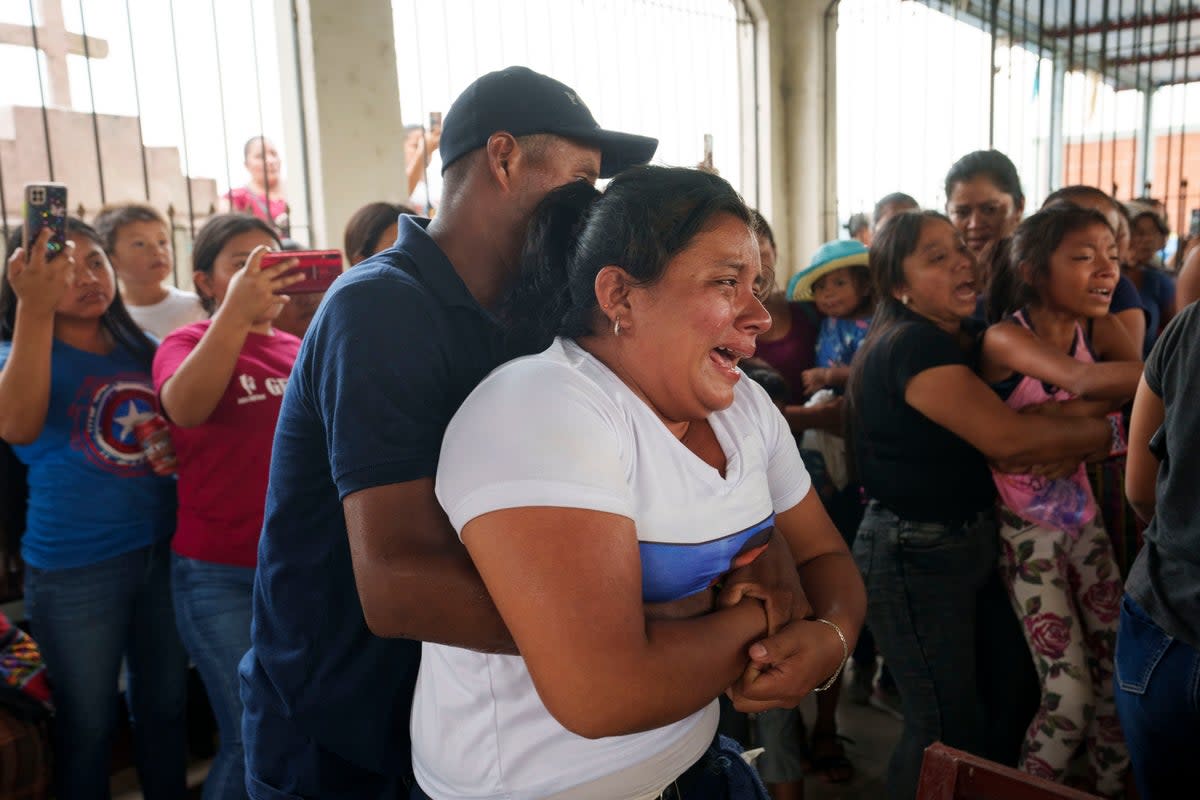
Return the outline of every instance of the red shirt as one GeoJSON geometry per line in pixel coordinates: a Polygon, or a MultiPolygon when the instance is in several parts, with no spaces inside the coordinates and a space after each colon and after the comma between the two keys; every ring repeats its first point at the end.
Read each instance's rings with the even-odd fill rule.
{"type": "Polygon", "coordinates": [[[266,221],[282,233],[289,229],[288,215],[288,204],[282,196],[272,195],[269,198],[254,192],[249,187],[239,187],[230,190],[226,195],[233,212],[250,214],[266,221]]]}
{"type": "MultiPolygon", "coordinates": [[[[171,424],[170,431],[179,464],[177,528],[173,541],[173,551],[188,558],[228,565],[254,567],[263,520],[272,442],[283,393],[300,345],[299,338],[278,330],[272,335],[250,333],[238,358],[231,381],[209,419],[200,426],[184,429],[171,424]]],[[[212,320],[184,326],[167,336],[158,349],[153,364],[153,381],[158,392],[200,341],[212,320]]]]}

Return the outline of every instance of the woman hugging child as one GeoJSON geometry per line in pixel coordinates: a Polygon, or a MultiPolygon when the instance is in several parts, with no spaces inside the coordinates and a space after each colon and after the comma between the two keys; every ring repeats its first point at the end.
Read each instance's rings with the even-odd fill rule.
{"type": "MultiPolygon", "coordinates": [[[[1042,682],[1042,704],[1028,729],[1018,766],[1031,773],[1062,782],[1073,754],[1084,743],[1095,791],[1110,797],[1119,794],[1129,761],[1113,706],[1113,658],[1121,587],[1112,549],[1082,464],[1067,461],[1023,474],[993,473],[1000,500],[1001,568],[1042,682]]],[[[1013,237],[1010,261],[992,285],[1010,314],[984,334],[982,374],[1011,408],[1036,413],[1102,416],[1115,410],[1133,395],[1142,370],[1137,351],[1121,324],[1108,311],[1119,274],[1114,232],[1100,212],[1073,206],[1044,209],[1023,222],[1013,237]]]]}

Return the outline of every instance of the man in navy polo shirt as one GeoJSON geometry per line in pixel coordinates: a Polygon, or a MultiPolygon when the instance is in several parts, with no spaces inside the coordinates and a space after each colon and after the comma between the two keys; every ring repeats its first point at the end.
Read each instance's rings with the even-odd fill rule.
{"type": "Polygon", "coordinates": [[[262,800],[291,797],[368,798],[405,796],[410,778],[409,713],[422,639],[490,651],[512,651],[512,640],[433,493],[434,477],[444,428],[468,393],[501,359],[499,328],[491,312],[516,273],[519,253],[533,209],[549,190],[573,180],[593,181],[649,159],[658,145],[654,139],[602,130],[571,88],[525,68],[514,67],[480,77],[453,103],[444,120],[440,145],[444,178],[443,201],[435,221],[401,216],[397,242],[339,279],[313,320],[287,387],[276,433],[254,593],[252,647],[241,664],[248,793],[262,800]]]}

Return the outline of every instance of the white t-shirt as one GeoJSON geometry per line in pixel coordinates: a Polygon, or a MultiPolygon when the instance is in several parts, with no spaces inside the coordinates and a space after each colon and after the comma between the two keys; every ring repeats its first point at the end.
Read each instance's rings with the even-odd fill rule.
{"type": "MultiPolygon", "coordinates": [[[[473,518],[498,509],[534,506],[585,508],[628,516],[636,525],[643,570],[643,597],[650,602],[672,600],[704,589],[740,559],[764,546],[775,516],[802,501],[811,485],[788,425],[762,388],[745,377],[735,385],[733,405],[708,418],[728,460],[725,477],[686,448],[641,399],[604,365],[572,341],[559,339],[545,352],[508,363],[490,374],[465,401],[445,433],[435,493],[457,531],[473,518]]],[[[715,734],[717,701],[679,722],[642,733],[591,740],[570,733],[553,718],[540,701],[522,658],[425,643],[412,714],[413,762],[420,786],[434,798],[541,798],[556,795],[600,799],[653,797],[702,755],[715,734]]]]}
{"type": "Polygon", "coordinates": [[[196,294],[167,286],[168,295],[161,301],[149,306],[135,306],[125,303],[130,315],[137,325],[161,341],[169,334],[180,327],[207,319],[208,315],[201,305],[196,294]]]}

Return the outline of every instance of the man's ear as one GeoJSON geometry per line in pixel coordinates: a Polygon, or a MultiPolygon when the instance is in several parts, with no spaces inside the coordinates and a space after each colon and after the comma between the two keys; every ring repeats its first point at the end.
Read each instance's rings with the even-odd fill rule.
{"type": "Polygon", "coordinates": [[[510,133],[502,131],[493,134],[488,140],[486,146],[486,153],[489,171],[493,179],[505,189],[511,188],[512,183],[511,174],[511,167],[519,149],[517,141],[510,133]]]}

